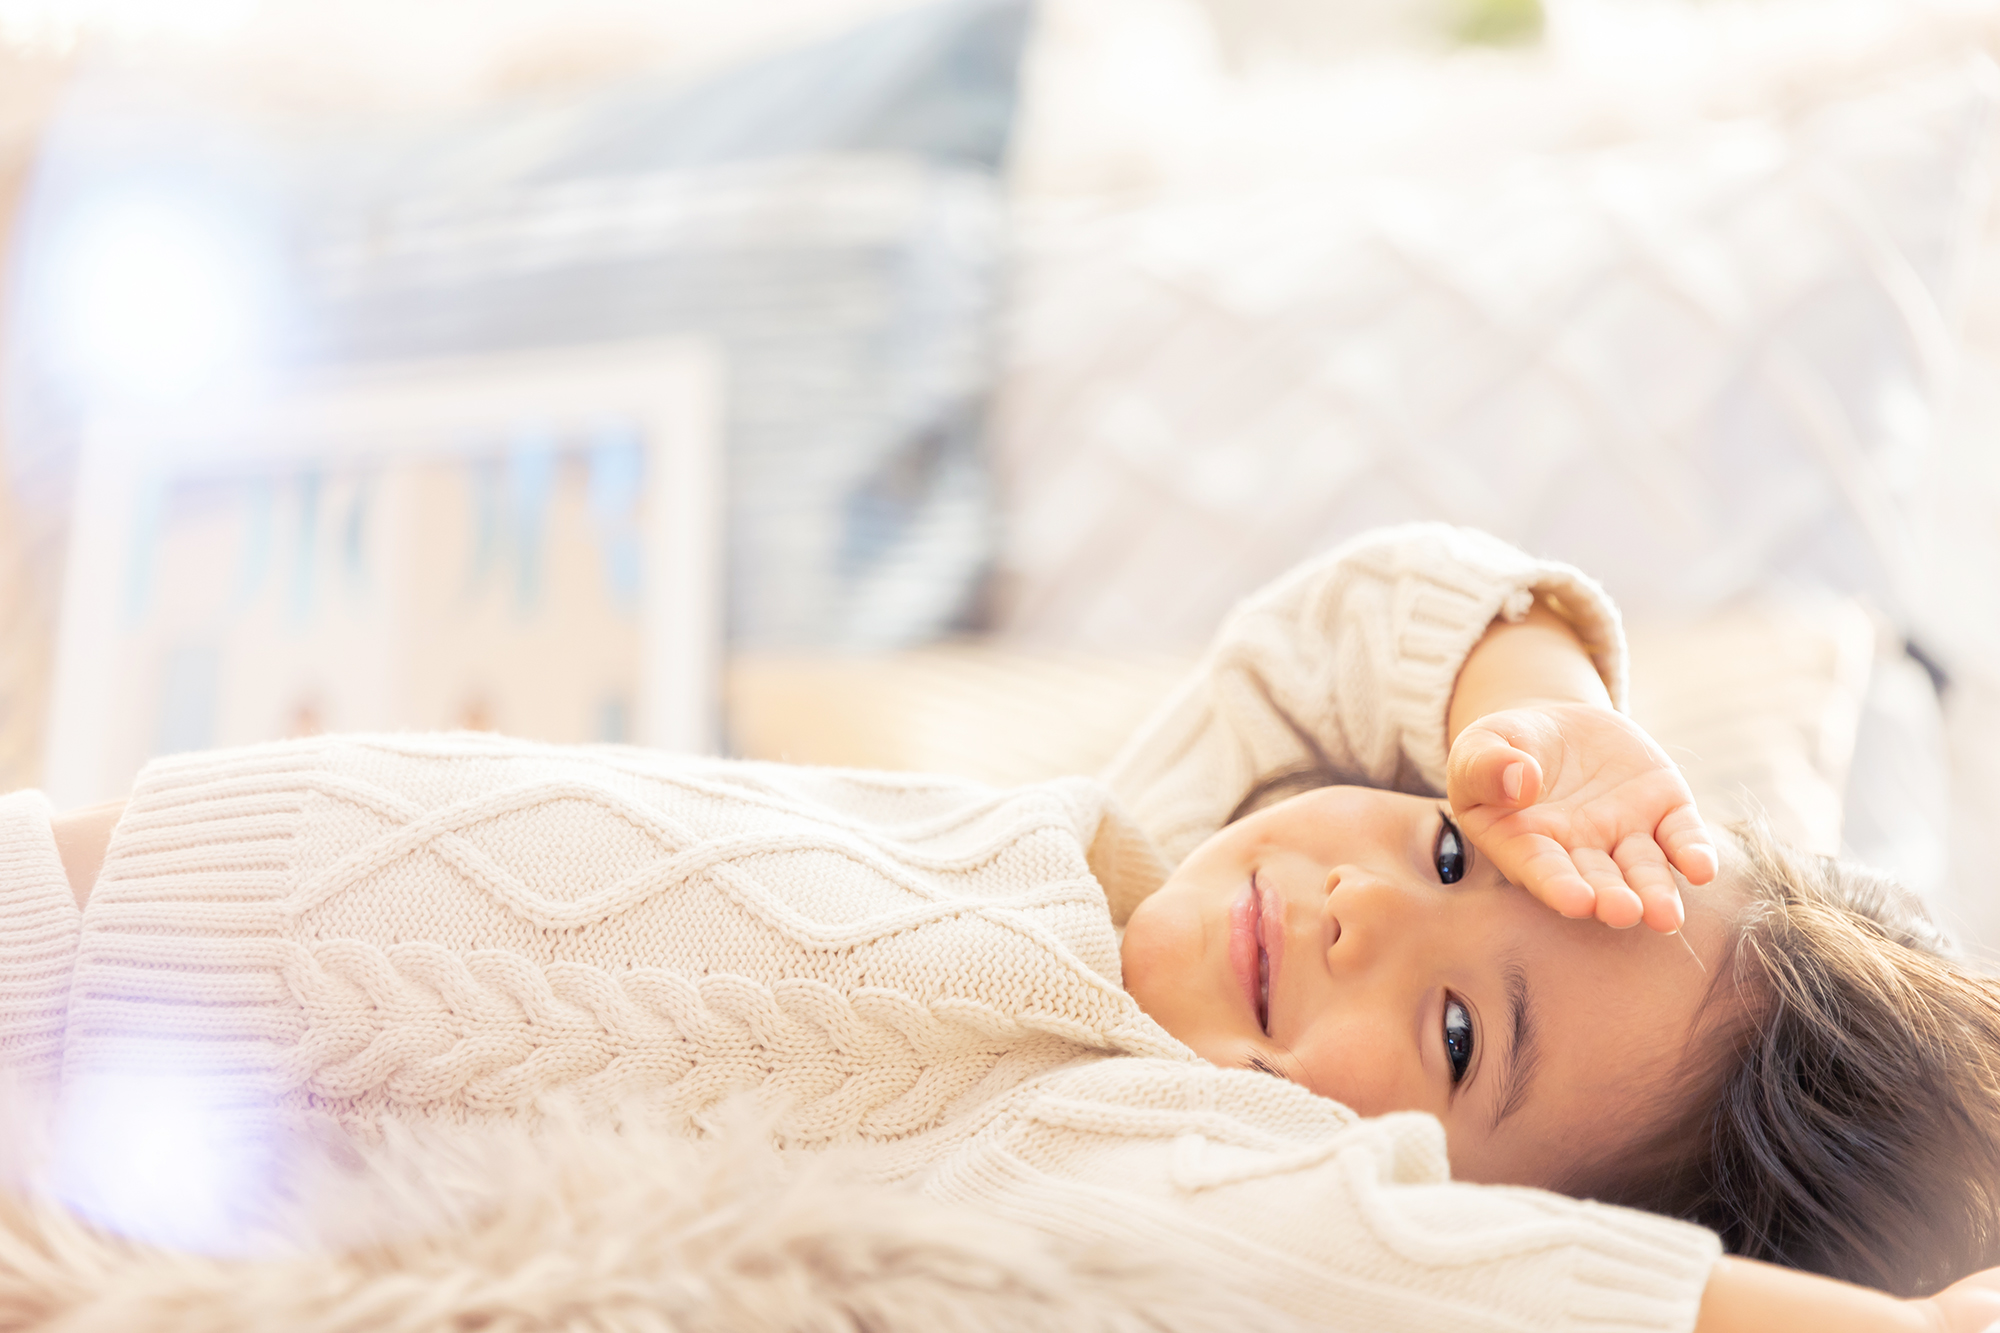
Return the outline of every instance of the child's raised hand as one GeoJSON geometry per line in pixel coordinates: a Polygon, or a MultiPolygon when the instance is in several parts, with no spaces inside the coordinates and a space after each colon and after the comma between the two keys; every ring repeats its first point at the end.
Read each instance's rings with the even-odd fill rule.
{"type": "Polygon", "coordinates": [[[1447,794],[1459,824],[1475,846],[1503,875],[1567,917],[1593,917],[1618,928],[1645,923],[1662,932],[1677,931],[1685,915],[1669,865],[1697,885],[1712,880],[1718,865],[1716,852],[1678,767],[1643,730],[1617,711],[1593,705],[1554,701],[1532,703],[1484,715],[1466,726],[1453,743],[1448,761],[1447,794]]]}
{"type": "Polygon", "coordinates": [[[1962,1279],[1918,1304],[1926,1308],[1934,1323],[1929,1326],[1946,1333],[1989,1333],[2000,1324],[2000,1267],[1982,1271],[1962,1279]]]}

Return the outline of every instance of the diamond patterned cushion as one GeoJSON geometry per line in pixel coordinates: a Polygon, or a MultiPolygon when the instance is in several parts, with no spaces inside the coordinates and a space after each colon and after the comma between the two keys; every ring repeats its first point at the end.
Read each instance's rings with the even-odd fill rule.
{"type": "Polygon", "coordinates": [[[1017,637],[1097,649],[1179,649],[1199,644],[1231,601],[1306,555],[1370,526],[1420,517],[1472,524],[1596,573],[1631,612],[1691,615],[1771,582],[1808,581],[1906,612],[1915,580],[1904,500],[1923,465],[1934,398],[1954,359],[1950,312],[1987,136],[1991,68],[1958,67],[1784,124],[1744,123],[1612,150],[1509,160],[1466,175],[1345,182],[1285,179],[1251,194],[1067,206],[1026,218],[999,449],[1009,506],[1000,626],[1017,637]]]}

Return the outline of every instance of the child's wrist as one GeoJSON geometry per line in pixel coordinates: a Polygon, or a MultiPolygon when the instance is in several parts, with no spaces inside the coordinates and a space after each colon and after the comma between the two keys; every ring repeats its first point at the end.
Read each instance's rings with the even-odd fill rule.
{"type": "Polygon", "coordinates": [[[1455,739],[1474,719],[1519,707],[1566,703],[1612,708],[1610,693],[1583,643],[1568,620],[1539,601],[1520,621],[1495,620],[1470,652],[1458,676],[1448,711],[1448,740],[1455,739]]]}
{"type": "Polygon", "coordinates": [[[1903,1300],[1875,1290],[1761,1262],[1726,1256],[1716,1262],[1704,1291],[1695,1333],[1759,1333],[1772,1328],[1811,1328],[1826,1333],[1954,1333],[1934,1300],[1903,1300]]]}

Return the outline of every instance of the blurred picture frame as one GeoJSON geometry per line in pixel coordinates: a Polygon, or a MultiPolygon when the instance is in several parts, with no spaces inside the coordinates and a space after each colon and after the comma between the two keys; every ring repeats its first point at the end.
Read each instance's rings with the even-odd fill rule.
{"type": "Polygon", "coordinates": [[[369,367],[191,411],[105,414],[91,421],[83,442],[61,610],[43,786],[58,808],[119,797],[152,755],[331,731],[486,729],[560,742],[623,742],[703,754],[717,747],[723,603],[722,512],[723,363],[710,341],[676,338],[369,367]]]}

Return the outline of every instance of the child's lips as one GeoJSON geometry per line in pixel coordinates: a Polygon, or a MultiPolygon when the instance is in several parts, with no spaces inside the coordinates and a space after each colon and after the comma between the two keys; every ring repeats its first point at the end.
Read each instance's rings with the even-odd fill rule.
{"type": "Polygon", "coordinates": [[[1259,1024],[1268,1038],[1270,1031],[1269,1012],[1270,960],[1269,952],[1260,948],[1259,955],[1259,989],[1257,1014],[1259,1024]]]}
{"type": "Polygon", "coordinates": [[[1259,1028],[1269,1035],[1271,986],[1277,975],[1283,947],[1283,901],[1277,893],[1265,891],[1254,875],[1231,904],[1229,912],[1229,962],[1243,992],[1248,1009],[1259,1028]]]}
{"type": "Polygon", "coordinates": [[[1266,1021],[1266,991],[1267,963],[1261,940],[1264,905],[1254,875],[1230,904],[1228,947],[1229,963],[1243,993],[1250,1013],[1261,1029],[1266,1021]]]}
{"type": "Polygon", "coordinates": [[[1285,900],[1280,893],[1263,891],[1253,875],[1253,887],[1257,889],[1259,913],[1258,928],[1260,990],[1258,1011],[1260,1026],[1270,1035],[1270,994],[1279,977],[1282,964],[1285,939],[1285,900]]]}

